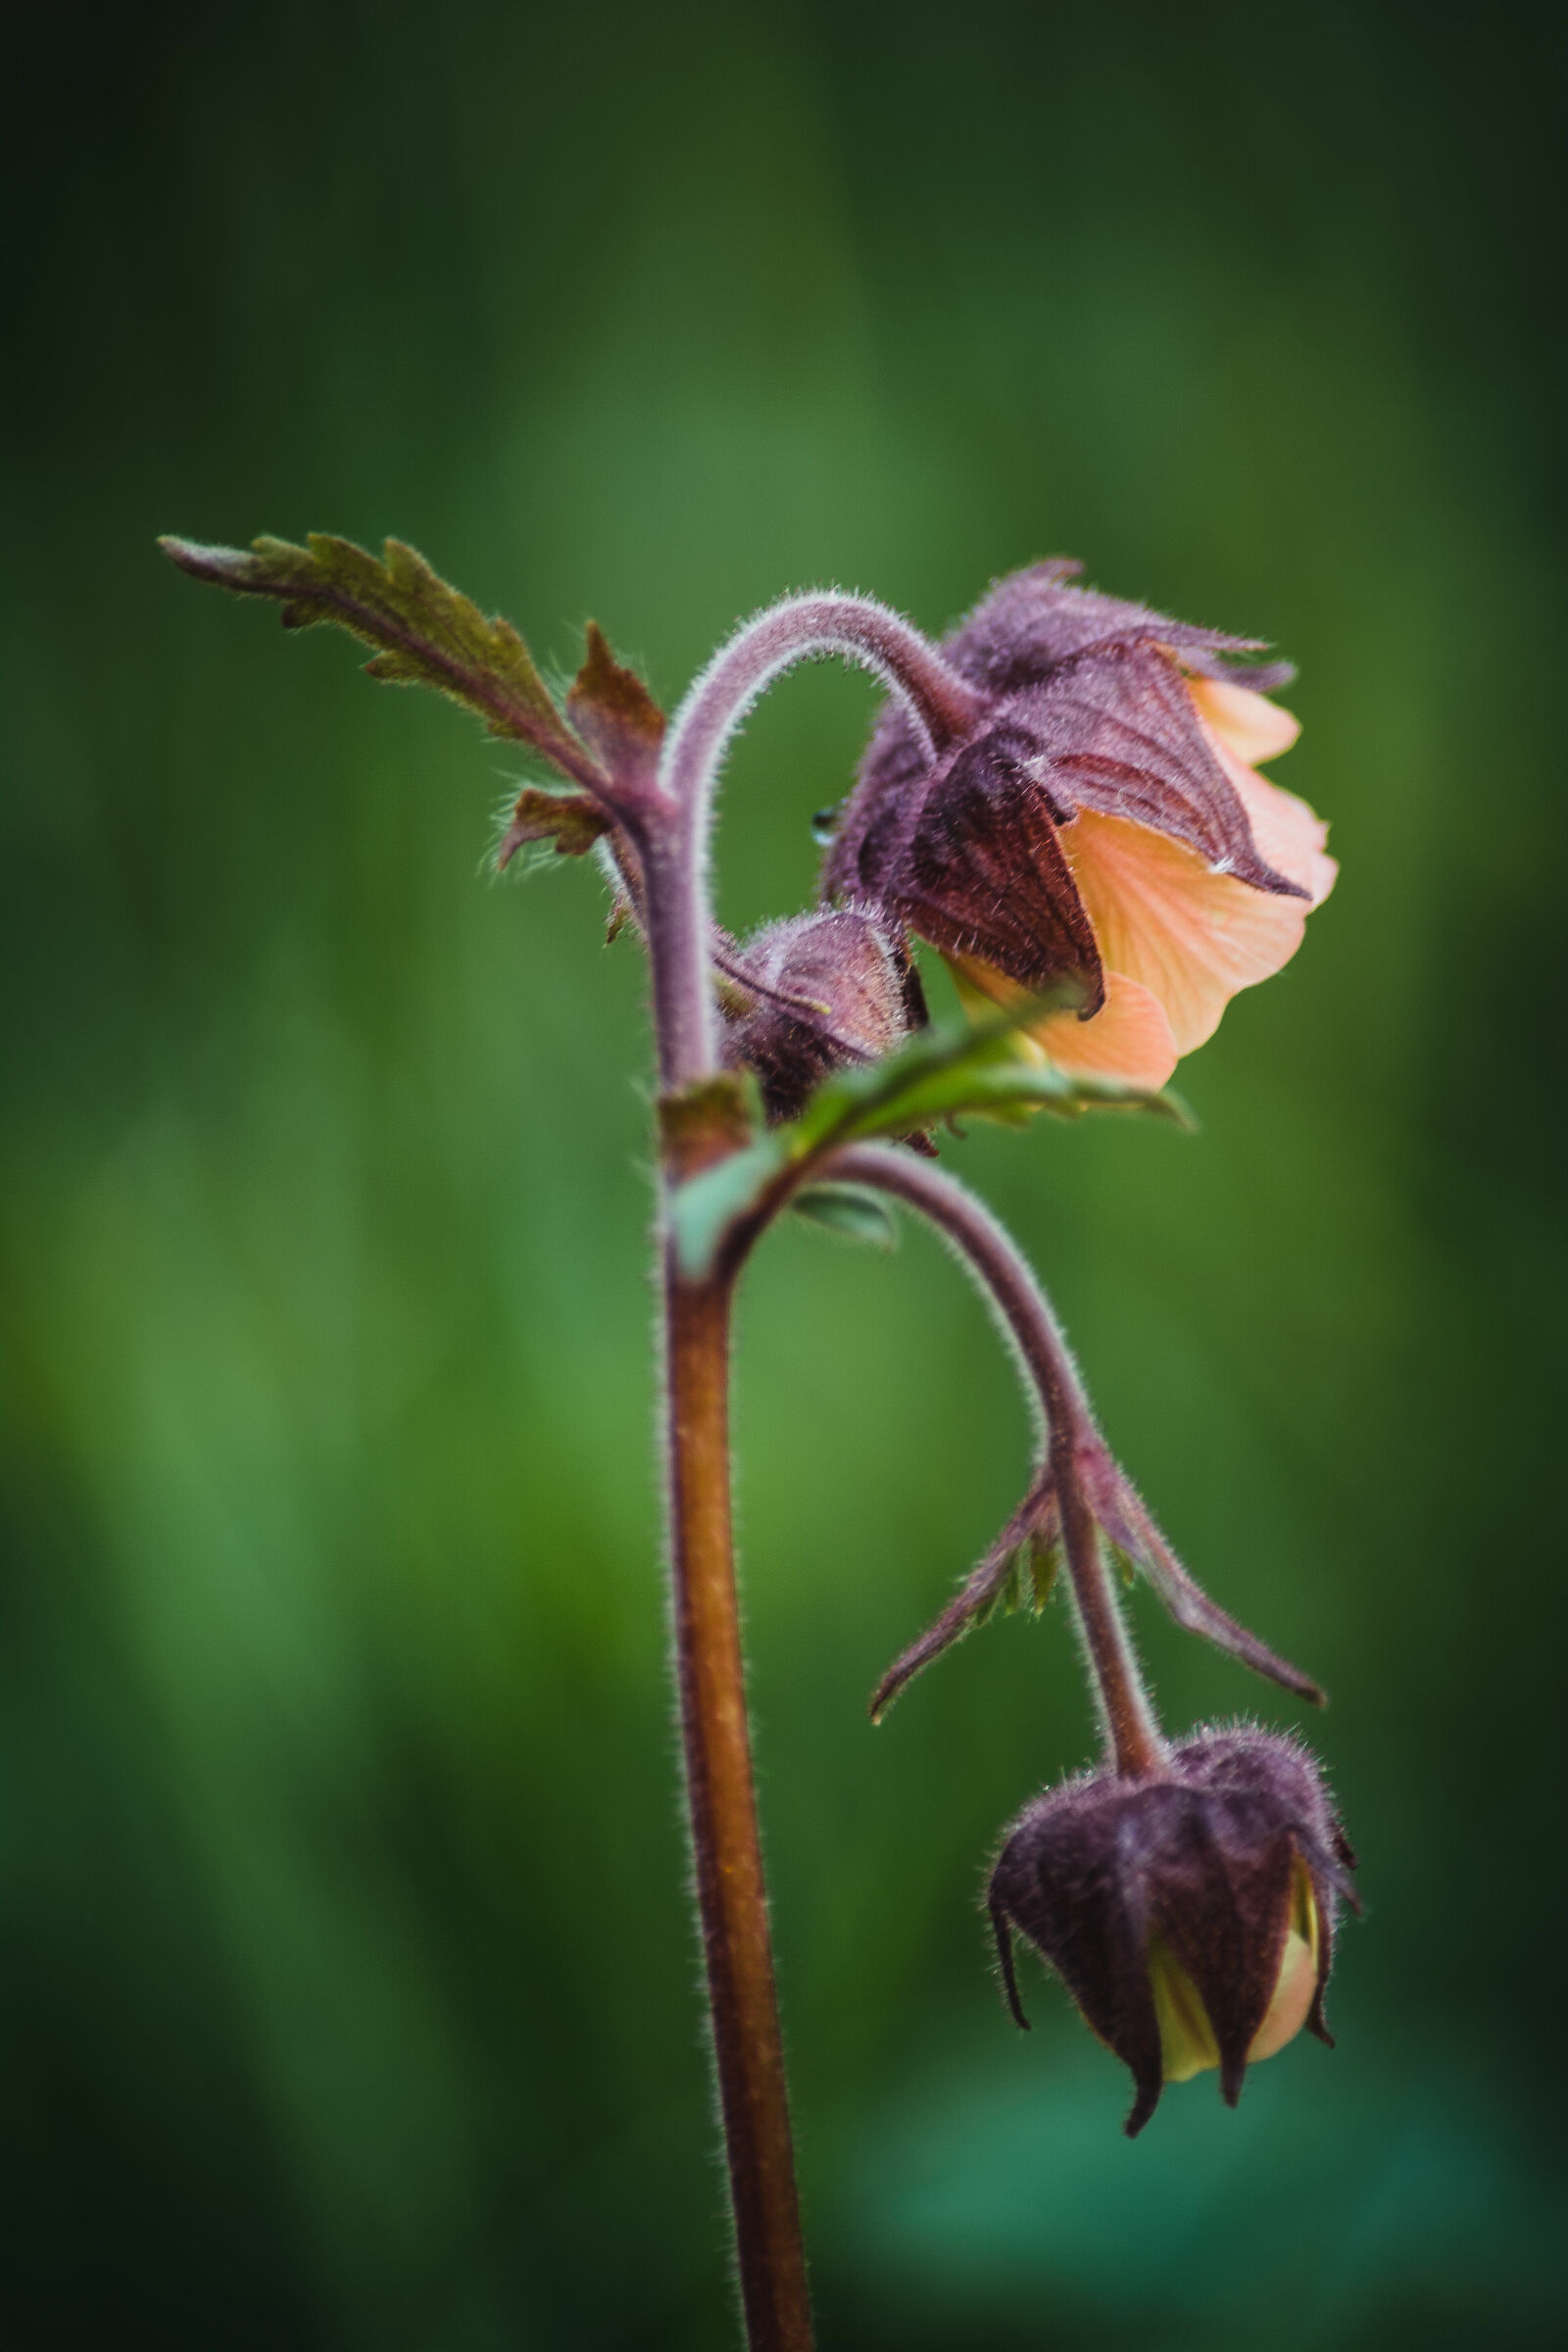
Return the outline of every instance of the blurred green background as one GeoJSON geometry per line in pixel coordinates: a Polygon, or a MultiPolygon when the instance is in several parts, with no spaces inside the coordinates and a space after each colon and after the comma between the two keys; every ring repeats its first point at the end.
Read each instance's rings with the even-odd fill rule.
{"type": "MultiPolygon", "coordinates": [[[[1335,1987],[1339,2051],[1301,2041],[1251,2078],[1238,2114],[1207,2078],[1168,2096],[1135,2147],[1123,2074],[1032,1978],[1035,2034],[1016,2037],[1000,2011],[975,1902],[999,1826],[1048,1778],[1077,1765],[1091,1731],[1061,1615],[997,1624],[916,1687],[873,1735],[863,1697],[1018,1492],[1027,1451],[1008,1374],[977,1304],[918,1236],[891,1260],[800,1227],[772,1239],[746,1290],[740,1377],[741,1504],[766,1833],[824,2352],[1432,2347],[1557,2341],[1567,2300],[1560,2257],[1563,338],[1553,225],[1565,18],[1558,8],[1410,3],[1176,11],[882,1],[592,10],[452,1],[150,7],[34,22],[12,52],[6,251],[5,1565],[0,1589],[0,2326],[16,2351],[710,2352],[733,2339],[684,1892],[650,1429],[646,1041],[635,950],[604,946],[593,877],[488,886],[479,870],[516,757],[432,699],[372,690],[326,634],[286,639],[161,564],[158,530],[403,535],[568,670],[590,613],[669,702],[737,615],[777,592],[828,579],[868,588],[939,628],[1001,571],[1049,552],[1076,553],[1091,578],[1170,611],[1277,639],[1299,662],[1304,738],[1280,773],[1332,817],[1345,876],[1296,964],[1240,1002],[1181,1081],[1203,1122],[973,1134],[950,1161],[996,1200],[1054,1287],[1114,1444],[1214,1594],[1326,1681],[1336,1703],[1311,1729],[1341,1791],[1371,1904],[1335,1987]]],[[[865,681],[813,671],[760,711],[730,771],[722,906],[737,925],[806,898],[810,813],[843,790],[873,708],[865,681]]],[[[1146,1593],[1138,1628],[1173,1724],[1300,1712],[1170,1628],[1146,1593]]]]}

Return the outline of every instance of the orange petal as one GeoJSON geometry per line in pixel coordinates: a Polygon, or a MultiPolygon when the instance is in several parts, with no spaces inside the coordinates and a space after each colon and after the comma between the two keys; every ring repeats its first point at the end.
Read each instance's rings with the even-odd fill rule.
{"type": "MultiPolygon", "coordinates": [[[[1190,1052],[1211,1036],[1232,994],[1280,970],[1301,942],[1308,902],[1260,891],[1227,874],[1212,873],[1197,853],[1168,836],[1126,820],[1085,810],[1062,828],[1062,846],[1093,923],[1104,964],[1154,996],[1165,1012],[1178,1054],[1190,1052]]],[[[1253,777],[1258,792],[1276,791],[1253,777]]]]}
{"type": "Polygon", "coordinates": [[[1211,739],[1247,766],[1273,759],[1291,748],[1301,730],[1295,716],[1252,689],[1222,680],[1189,676],[1187,683],[1200,718],[1211,739]]]}
{"type": "Polygon", "coordinates": [[[1102,1009],[1086,1022],[1070,1012],[1051,1014],[1027,1033],[1052,1062],[1072,1075],[1113,1077],[1128,1084],[1156,1089],[1166,1084],[1175,1068],[1179,1053],[1166,1012],[1154,994],[1120,972],[1105,969],[1106,997],[1102,1009]]]}
{"type": "MultiPolygon", "coordinates": [[[[1119,972],[1105,970],[1105,1003],[1088,1022],[1069,1011],[1051,1014],[1020,1034],[1020,1045],[1072,1075],[1111,1077],[1132,1085],[1157,1089],[1169,1081],[1179,1054],[1162,1005],[1151,992],[1119,972]]],[[[991,1004],[1012,1004],[1030,993],[978,958],[948,957],[964,1009],[977,1018],[991,1004]]]]}

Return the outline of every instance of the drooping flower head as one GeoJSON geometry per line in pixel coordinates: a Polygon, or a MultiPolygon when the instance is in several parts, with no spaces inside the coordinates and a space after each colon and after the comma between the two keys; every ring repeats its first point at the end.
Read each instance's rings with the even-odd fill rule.
{"type": "Polygon", "coordinates": [[[824,894],[879,904],[943,953],[967,1003],[977,1008],[1066,986],[1079,1004],[1034,1025],[1037,1049],[1066,1069],[1161,1086],[1181,1056],[1211,1035],[1231,995],[1280,969],[1299,945],[1307,912],[1329,893],[1337,869],[1322,848],[1326,829],[1308,807],[1256,773],[1296,739],[1297,722],[1265,694],[1294,674],[1288,664],[1249,664],[1259,644],[1190,625],[1071,583],[1079,565],[1058,559],[1004,579],[943,645],[948,662],[985,699],[982,718],[963,740],[935,759],[902,706],[884,711],[837,827],[823,869],[824,894]]]}
{"type": "Polygon", "coordinates": [[[1062,1979],[1095,2034],[1132,2070],[1137,2095],[1125,2129],[1135,2136],[1152,2114],[1163,2084],[1217,2067],[1226,2103],[1236,2104],[1248,2065],[1275,2054],[1304,2027],[1332,2043],[1322,2009],[1341,1897],[1355,1902],[1349,1877],[1354,1862],[1312,1756],[1289,1737],[1240,1728],[1199,1731],[1171,1748],[1164,1770],[1135,1779],[1102,1771],[1070,1781],[1035,1800],[1012,1827],[992,1874],[990,1901],[1009,2002],[1024,2025],[1012,1965],[1011,1931],[1019,1930],[1062,1979]]]}

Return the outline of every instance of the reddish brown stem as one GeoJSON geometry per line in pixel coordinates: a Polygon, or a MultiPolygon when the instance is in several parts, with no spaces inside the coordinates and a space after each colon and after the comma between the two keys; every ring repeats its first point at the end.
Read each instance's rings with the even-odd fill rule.
{"type": "Polygon", "coordinates": [[[810,2352],[812,2334],[751,1756],[732,1547],[728,1402],[731,1284],[721,1279],[695,1285],[682,1280],[670,1255],[665,1272],[668,1475],[678,1684],[693,1850],[748,2342],[754,2352],[810,2352]]]}

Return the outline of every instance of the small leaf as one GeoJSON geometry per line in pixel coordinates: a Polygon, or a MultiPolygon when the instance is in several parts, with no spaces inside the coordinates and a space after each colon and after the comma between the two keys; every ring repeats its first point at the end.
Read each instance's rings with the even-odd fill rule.
{"type": "Polygon", "coordinates": [[[430,685],[481,715],[494,735],[527,742],[568,776],[592,790],[606,782],[597,762],[566,726],[516,629],[501,615],[487,618],[471,601],[442,580],[415,549],[388,538],[380,561],[350,541],[327,534],[311,534],[306,547],[263,535],[248,551],[209,546],[165,536],[159,543],[172,562],[193,576],[240,593],[266,596],[281,602],[284,626],[297,629],[330,621],[377,650],[367,669],[385,683],[430,685]]]}
{"type": "Polygon", "coordinates": [[[585,856],[611,828],[611,820],[586,794],[561,792],[535,786],[522,787],[495,856],[496,871],[505,871],[518,849],[529,843],[552,841],[557,855],[573,858],[585,856]]]}
{"type": "Polygon", "coordinates": [[[660,751],[665,728],[665,717],[635,671],[616,662],[597,623],[589,621],[586,632],[586,659],[566,697],[566,710],[572,724],[612,776],[622,782],[651,787],[656,779],[660,751]]]}
{"type": "Polygon", "coordinates": [[[789,1204],[799,1214],[818,1224],[884,1250],[896,1249],[899,1240],[897,1225],[879,1195],[868,1187],[843,1182],[829,1182],[801,1188],[789,1204]]]}

